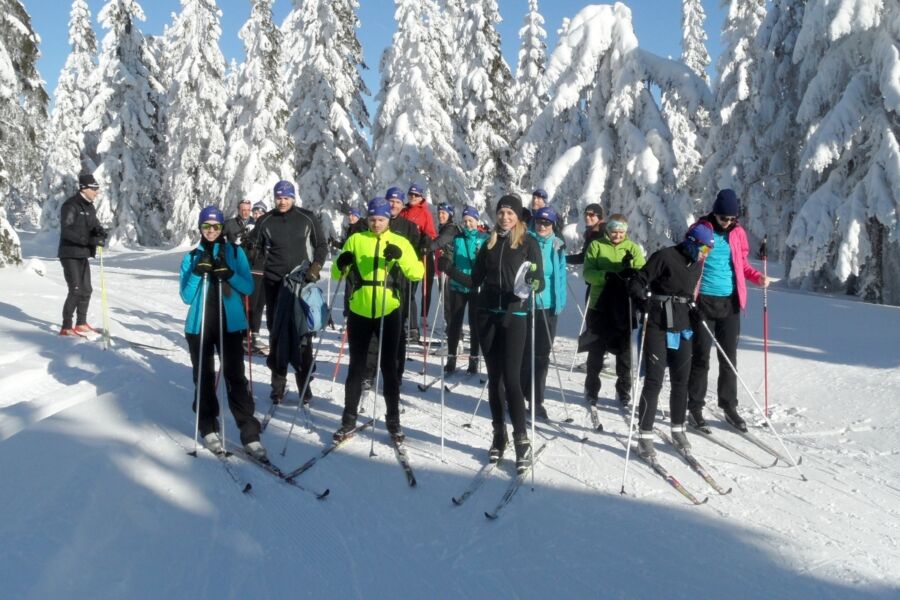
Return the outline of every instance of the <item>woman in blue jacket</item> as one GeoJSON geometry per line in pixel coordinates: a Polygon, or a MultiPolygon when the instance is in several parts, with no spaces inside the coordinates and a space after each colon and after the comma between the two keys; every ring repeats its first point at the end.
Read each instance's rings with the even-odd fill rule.
{"type": "MultiPolygon", "coordinates": [[[[445,301],[447,307],[448,323],[447,333],[449,354],[445,368],[447,374],[453,373],[456,368],[456,355],[467,305],[469,310],[470,344],[468,373],[477,373],[480,349],[477,330],[476,307],[477,290],[451,279],[450,278],[445,301]]],[[[488,235],[478,230],[479,213],[473,206],[467,206],[463,212],[463,230],[453,238],[452,251],[452,259],[454,267],[461,272],[470,275],[478,252],[487,240],[488,235]]]]}
{"type": "MultiPolygon", "coordinates": [[[[537,311],[534,318],[535,361],[534,390],[536,400],[535,417],[546,421],[548,417],[543,402],[551,352],[556,332],[558,315],[563,311],[566,301],[566,258],[564,241],[554,233],[558,218],[557,214],[551,207],[545,206],[534,211],[532,223],[534,230],[528,233],[537,240],[542,255],[544,282],[543,290],[535,296],[537,311]]],[[[522,362],[521,383],[530,412],[531,394],[531,363],[530,356],[532,339],[531,320],[529,320],[525,349],[525,357],[522,362]]]]}
{"type": "Polygon", "coordinates": [[[242,341],[248,326],[244,309],[244,297],[252,294],[254,286],[247,257],[242,249],[226,241],[221,235],[225,217],[216,206],[208,206],[201,211],[199,221],[201,240],[198,246],[184,257],[180,271],[180,290],[182,301],[190,306],[185,324],[185,333],[191,356],[194,384],[199,387],[199,432],[208,448],[217,454],[224,451],[218,429],[219,403],[216,394],[216,377],[214,354],[219,351],[223,365],[223,374],[230,408],[240,432],[241,441],[248,453],[259,460],[266,460],[266,451],[260,443],[260,423],[254,416],[254,402],[249,392],[244,370],[242,341]],[[222,337],[220,341],[220,307],[224,321],[221,325],[222,337]],[[202,381],[197,381],[202,359],[202,381]],[[203,329],[203,342],[201,347],[201,325],[203,329]]]}

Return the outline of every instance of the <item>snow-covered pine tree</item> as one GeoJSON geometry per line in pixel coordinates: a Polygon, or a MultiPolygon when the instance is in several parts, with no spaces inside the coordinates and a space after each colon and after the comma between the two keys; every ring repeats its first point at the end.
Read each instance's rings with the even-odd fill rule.
{"type": "Polygon", "coordinates": [[[525,15],[523,25],[519,30],[520,46],[516,71],[514,91],[511,98],[514,105],[513,111],[516,124],[514,135],[516,139],[529,128],[532,122],[548,103],[549,99],[545,91],[540,89],[546,66],[546,44],[547,32],[543,29],[544,19],[539,11],[538,0],[529,0],[528,11],[525,15]]]}
{"type": "Polygon", "coordinates": [[[222,173],[225,157],[225,141],[222,126],[226,113],[224,80],[225,60],[218,44],[221,33],[220,21],[221,13],[214,0],[181,0],[182,10],[170,31],[170,44],[166,51],[172,67],[172,82],[168,92],[166,139],[167,154],[164,160],[162,195],[168,209],[166,231],[169,239],[176,244],[194,240],[199,236],[196,221],[202,207],[212,204],[221,205],[222,173]]]}
{"type": "Polygon", "coordinates": [[[111,240],[150,245],[160,242],[164,218],[158,194],[159,173],[157,163],[159,137],[157,118],[163,90],[152,74],[157,68],[137,23],[145,19],[142,7],[134,0],[109,0],[98,15],[102,27],[108,31],[104,38],[98,64],[91,82],[95,94],[84,113],[85,136],[94,136],[98,141],[94,162],[98,165],[94,175],[100,185],[100,193],[96,202],[98,220],[111,228],[111,240]]]}
{"type": "Polygon", "coordinates": [[[0,107],[0,126],[5,132],[5,141],[0,141],[0,148],[3,152],[7,177],[7,187],[3,196],[12,223],[22,226],[37,226],[40,220],[40,201],[38,196],[40,181],[42,155],[48,117],[48,96],[37,67],[40,56],[40,38],[33,29],[30,15],[21,0],[0,0],[0,36],[11,66],[14,85],[8,89],[14,92],[0,107]]]}
{"type": "Polygon", "coordinates": [[[305,207],[314,210],[326,210],[333,222],[340,222],[340,208],[342,204],[360,206],[369,198],[371,189],[372,155],[363,131],[369,127],[369,116],[363,100],[369,92],[361,76],[360,70],[366,68],[357,34],[359,25],[357,0],[306,0],[295,8],[301,15],[296,21],[299,28],[292,35],[298,40],[297,49],[303,49],[303,55],[292,58],[298,76],[289,81],[291,92],[288,130],[294,144],[293,164],[298,184],[298,191],[305,207]]]}
{"type": "Polygon", "coordinates": [[[797,119],[807,134],[800,160],[800,175],[796,190],[797,205],[802,207],[794,218],[787,243],[793,251],[788,270],[790,279],[823,288],[841,285],[849,291],[869,300],[900,304],[900,78],[900,4],[875,0],[812,0],[807,2],[802,27],[795,46],[794,60],[799,63],[803,95],[797,119]]]}
{"type": "Polygon", "coordinates": [[[454,125],[443,99],[451,97],[442,73],[443,66],[437,44],[431,37],[440,33],[426,17],[436,14],[437,8],[432,0],[396,0],[395,18],[398,23],[398,29],[381,59],[381,88],[377,98],[380,104],[373,128],[375,166],[374,187],[380,190],[392,185],[404,186],[416,180],[428,186],[431,198],[459,202],[467,197],[467,177],[455,142],[454,125]]]}
{"type": "Polygon", "coordinates": [[[251,16],[238,33],[245,46],[246,61],[232,73],[235,93],[230,102],[229,125],[227,129],[227,151],[222,179],[224,206],[229,212],[244,198],[254,203],[260,200],[269,200],[272,188],[277,181],[291,177],[291,145],[287,129],[288,109],[285,101],[281,75],[281,33],[272,20],[272,0],[252,0],[251,16]]]}
{"type": "Polygon", "coordinates": [[[747,189],[745,199],[746,214],[743,225],[758,239],[768,235],[768,248],[770,256],[778,261],[783,255],[784,244],[791,223],[795,182],[797,175],[801,140],[805,137],[796,120],[802,92],[798,79],[798,69],[793,60],[794,49],[804,13],[805,0],[775,0],[759,30],[756,41],[759,57],[758,92],[751,121],[754,128],[753,136],[761,159],[756,182],[747,189]]]}
{"type": "Polygon", "coordinates": [[[512,181],[511,157],[514,134],[513,88],[514,84],[510,69],[502,55],[500,38],[496,26],[501,20],[496,0],[473,0],[465,7],[458,47],[462,56],[455,88],[455,105],[459,111],[456,117],[461,127],[468,161],[469,186],[476,206],[492,205],[494,201],[511,189],[512,181]]]}
{"type": "MultiPolygon", "coordinates": [[[[703,154],[711,121],[710,112],[702,107],[694,111],[682,100],[676,90],[670,90],[662,95],[661,101],[663,113],[672,135],[674,153],[677,162],[676,175],[677,188],[685,191],[701,211],[704,207],[704,199],[709,194],[700,175],[703,163],[703,154]]],[[[707,37],[704,28],[705,14],[700,0],[682,0],[682,62],[709,86],[709,79],[706,69],[711,61],[705,45],[707,37]]]]}
{"type": "Polygon", "coordinates": [[[640,49],[633,31],[630,9],[620,3],[613,6],[594,5],[586,7],[574,18],[551,56],[546,75],[552,100],[525,135],[518,164],[527,165],[543,144],[553,141],[559,134],[553,123],[554,117],[575,106],[584,105],[591,132],[584,141],[560,153],[545,173],[536,175],[554,197],[557,210],[580,209],[588,202],[601,202],[609,212],[623,212],[629,219],[630,235],[653,251],[681,235],[692,218],[690,201],[677,187],[674,171],[676,165],[671,136],[650,88],[654,84],[663,94],[674,89],[689,107],[712,106],[712,99],[705,82],[681,63],[662,58],[640,49]],[[571,197],[560,197],[555,185],[574,174],[584,182],[578,192],[571,197]]]}
{"type": "Polygon", "coordinates": [[[84,128],[83,115],[94,92],[89,86],[96,66],[97,40],[91,24],[91,16],[86,0],[74,0],[70,12],[68,35],[71,50],[61,71],[54,95],[54,109],[51,117],[49,138],[54,142],[48,145],[48,152],[45,160],[41,194],[44,200],[41,222],[43,228],[57,228],[59,224],[59,210],[62,202],[77,190],[77,177],[82,171],[93,172],[95,168],[91,160],[83,161],[84,141],[84,128]]]}
{"type": "MultiPolygon", "coordinates": [[[[18,264],[21,260],[21,250],[18,235],[7,220],[6,205],[6,199],[10,185],[6,159],[7,151],[11,149],[11,143],[14,139],[15,131],[8,127],[5,120],[0,120],[0,268],[9,264],[18,264]]],[[[17,85],[13,63],[6,49],[4,40],[0,37],[0,115],[9,115],[13,110],[12,104],[16,102],[16,91],[17,85]]]]}
{"type": "Polygon", "coordinates": [[[729,8],[722,31],[723,49],[717,64],[718,77],[715,87],[717,113],[714,117],[704,154],[707,158],[703,171],[703,178],[706,182],[706,209],[719,188],[731,188],[737,191],[739,197],[745,198],[748,189],[757,183],[760,158],[753,139],[754,94],[758,93],[758,50],[755,44],[757,33],[765,15],[765,0],[722,0],[722,6],[729,8]]]}

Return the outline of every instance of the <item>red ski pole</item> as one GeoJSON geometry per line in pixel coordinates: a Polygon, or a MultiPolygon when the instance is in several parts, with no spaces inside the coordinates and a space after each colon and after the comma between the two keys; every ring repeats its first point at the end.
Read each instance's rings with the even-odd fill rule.
{"type": "MultiPolygon", "coordinates": [[[[763,325],[764,347],[764,382],[765,414],[767,418],[770,416],[768,402],[768,318],[767,295],[767,285],[763,285],[763,325]]],[[[767,271],[767,236],[764,236],[759,252],[760,256],[763,261],[763,268],[764,282],[768,280],[767,271]]]]}

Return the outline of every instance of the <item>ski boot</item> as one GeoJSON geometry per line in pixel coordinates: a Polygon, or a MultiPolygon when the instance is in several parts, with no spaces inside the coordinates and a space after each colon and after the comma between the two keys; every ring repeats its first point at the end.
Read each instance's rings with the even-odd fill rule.
{"type": "Polygon", "coordinates": [[[679,425],[673,425],[671,427],[671,435],[674,446],[676,450],[689,452],[691,449],[691,445],[688,439],[685,431],[685,427],[683,424],[679,425]]]}
{"type": "Polygon", "coordinates": [[[747,432],[748,430],[745,420],[737,413],[736,407],[730,406],[722,408],[726,421],[741,432],[747,432]]]}
{"type": "Polygon", "coordinates": [[[520,438],[514,438],[514,444],[516,456],[516,470],[517,474],[522,474],[528,470],[532,465],[531,443],[529,439],[524,436],[520,438]]]}
{"type": "Polygon", "coordinates": [[[247,443],[243,446],[249,456],[258,461],[264,463],[268,461],[266,450],[258,440],[247,443]]]}
{"type": "Polygon", "coordinates": [[[656,456],[656,453],[653,442],[653,431],[641,431],[638,435],[638,452],[640,457],[646,460],[655,460],[656,456]]]}
{"type": "Polygon", "coordinates": [[[711,430],[704,418],[702,406],[697,406],[695,407],[690,407],[688,413],[688,417],[692,425],[697,429],[705,433],[711,433],[711,430]]]}
{"type": "Polygon", "coordinates": [[[478,357],[470,357],[467,370],[467,373],[472,374],[477,374],[479,371],[478,366],[479,368],[479,361],[478,357]]]}
{"type": "Polygon", "coordinates": [[[332,436],[333,441],[337,443],[343,442],[346,439],[351,436],[356,426],[355,422],[351,422],[343,422],[341,426],[332,436]]]}
{"type": "Polygon", "coordinates": [[[219,455],[224,453],[224,448],[219,435],[217,432],[211,432],[203,435],[203,443],[206,448],[215,454],[219,455]]]}
{"type": "Polygon", "coordinates": [[[599,399],[597,394],[591,394],[586,392],[584,398],[585,405],[588,407],[597,405],[599,399]]]}
{"type": "MultiPolygon", "coordinates": [[[[549,416],[543,404],[537,404],[535,407],[535,419],[545,422],[550,421],[549,416]]],[[[530,420],[531,411],[531,407],[529,403],[527,410],[528,417],[530,420]]]]}
{"type": "Polygon", "coordinates": [[[495,427],[492,444],[489,450],[489,462],[494,463],[498,462],[502,457],[508,442],[507,432],[504,425],[499,428],[495,427]]]}
{"type": "Polygon", "coordinates": [[[387,429],[393,443],[398,444],[402,443],[405,439],[405,435],[398,420],[387,420],[387,429]]]}
{"type": "Polygon", "coordinates": [[[448,357],[444,367],[444,375],[450,375],[456,371],[456,358],[457,357],[453,356],[448,357]]]}
{"type": "Polygon", "coordinates": [[[621,404],[622,408],[627,410],[631,408],[631,399],[630,394],[627,393],[617,392],[616,396],[616,400],[621,404]]]}

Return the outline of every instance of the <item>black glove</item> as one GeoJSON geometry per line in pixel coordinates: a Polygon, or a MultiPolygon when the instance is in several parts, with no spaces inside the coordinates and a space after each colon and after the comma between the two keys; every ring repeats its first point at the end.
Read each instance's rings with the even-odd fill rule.
{"type": "Polygon", "coordinates": [[[200,258],[195,266],[193,270],[194,273],[201,276],[208,274],[213,270],[213,260],[211,254],[206,251],[200,258]]]}
{"type": "Polygon", "coordinates": [[[352,252],[348,251],[344,251],[338,256],[336,260],[336,264],[339,270],[343,271],[355,263],[355,258],[352,252]]]}
{"type": "Polygon", "coordinates": [[[320,278],[320,274],[321,266],[318,262],[313,262],[309,267],[306,272],[304,276],[304,281],[311,283],[317,282],[320,278]]]}
{"type": "Polygon", "coordinates": [[[437,269],[443,272],[449,273],[454,266],[452,260],[446,255],[442,254],[437,261],[437,269]]]}
{"type": "Polygon", "coordinates": [[[234,271],[229,267],[223,257],[220,255],[214,260],[212,267],[212,273],[221,281],[226,281],[234,275],[234,271]]]}
{"type": "Polygon", "coordinates": [[[637,275],[637,270],[629,267],[621,271],[619,275],[622,279],[626,281],[630,281],[633,277],[637,275]]]}
{"type": "Polygon", "coordinates": [[[626,270],[631,269],[632,262],[634,257],[630,250],[626,250],[623,258],[622,263],[626,270]]]}
{"type": "Polygon", "coordinates": [[[638,277],[632,277],[628,282],[628,294],[634,299],[640,301],[645,301],[647,297],[647,291],[645,286],[638,277]]]}
{"type": "Polygon", "coordinates": [[[105,235],[104,237],[93,235],[89,237],[89,245],[96,247],[104,247],[105,245],[106,239],[105,235]]]}
{"type": "Polygon", "coordinates": [[[393,244],[388,243],[385,247],[384,252],[384,258],[387,260],[397,260],[401,258],[402,254],[402,250],[397,246],[393,244]]]}

